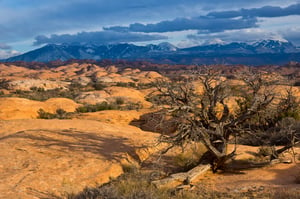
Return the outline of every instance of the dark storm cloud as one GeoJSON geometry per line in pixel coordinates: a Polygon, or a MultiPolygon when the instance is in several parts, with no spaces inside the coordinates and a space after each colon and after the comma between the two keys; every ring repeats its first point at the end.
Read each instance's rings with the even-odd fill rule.
{"type": "Polygon", "coordinates": [[[243,9],[236,11],[211,12],[206,16],[210,16],[218,18],[228,18],[241,17],[239,16],[246,17],[279,17],[293,15],[300,15],[300,4],[294,4],[284,8],[283,8],[275,6],[266,6],[259,8],[247,9],[243,9]]]}
{"type": "Polygon", "coordinates": [[[209,13],[205,16],[202,16],[190,18],[179,18],[172,20],[168,20],[162,21],[158,23],[150,24],[133,23],[126,27],[122,26],[115,26],[106,28],[106,30],[124,31],[141,32],[167,32],[189,30],[196,30],[211,32],[219,32],[227,30],[243,29],[248,28],[252,28],[257,27],[257,17],[277,17],[293,15],[300,15],[300,4],[295,4],[284,8],[272,6],[265,6],[260,8],[246,9],[242,9],[238,11],[231,11],[213,12],[209,13]]]}
{"type": "Polygon", "coordinates": [[[107,30],[111,30],[123,32],[131,31],[132,32],[144,32],[148,33],[153,32],[169,32],[176,31],[193,30],[197,30],[209,32],[220,32],[226,30],[242,29],[249,28],[257,27],[257,22],[256,18],[250,18],[228,19],[212,18],[206,17],[202,17],[190,18],[178,18],[174,20],[166,21],[162,21],[158,23],[153,24],[149,24],[143,25],[145,24],[136,23],[132,24],[127,27],[117,26],[105,28],[107,30]]]}
{"type": "MultiPolygon", "coordinates": [[[[254,0],[250,1],[238,0],[223,1],[217,0],[163,0],[149,0],[145,1],[137,0],[88,0],[70,0],[66,1],[56,0],[49,1],[33,0],[2,0],[0,3],[0,36],[1,34],[0,42],[6,43],[24,39],[28,39],[40,34],[48,34],[60,32],[64,32],[77,30],[79,31],[91,29],[95,30],[96,27],[111,26],[121,24],[128,24],[136,22],[166,21],[166,19],[182,18],[187,17],[195,17],[201,13],[205,14],[211,10],[217,9],[225,10],[231,8],[237,9],[242,7],[245,8],[262,5],[269,3],[277,5],[282,1],[278,0],[254,0]]],[[[292,0],[285,0],[288,2],[292,0]]]]}
{"type": "MultiPolygon", "coordinates": [[[[100,30],[104,27],[112,27],[116,30],[129,32],[129,27],[133,29],[145,29],[146,32],[157,31],[161,33],[165,31],[187,30],[191,28],[203,32],[214,32],[247,28],[257,26],[256,17],[243,17],[243,14],[239,19],[227,17],[205,16],[214,11],[224,12],[230,10],[237,10],[233,12],[240,12],[241,10],[252,10],[252,8],[263,8],[268,5],[279,8],[285,5],[289,5],[299,3],[299,0],[253,0],[249,1],[241,0],[166,0],[108,0],[70,0],[66,1],[58,0],[54,0],[48,1],[44,0],[0,0],[0,43],[4,43],[10,45],[19,50],[23,51],[30,48],[31,40],[38,35],[46,35],[55,34],[58,38],[60,34],[67,33],[72,33],[84,31],[88,32],[100,30]]],[[[289,6],[278,10],[282,13],[285,11],[291,13],[293,9],[297,11],[297,7],[289,6]]],[[[176,37],[171,39],[175,41],[176,37]]],[[[168,35],[169,33],[163,34],[168,35]]]]}
{"type": "Polygon", "coordinates": [[[42,35],[36,37],[35,40],[34,45],[39,45],[49,43],[91,43],[104,44],[115,43],[130,42],[134,42],[151,41],[156,40],[167,39],[167,37],[158,35],[143,34],[137,33],[126,33],[110,31],[97,31],[95,32],[82,32],[75,34],[64,34],[60,35],[54,34],[49,37],[42,35]]]}

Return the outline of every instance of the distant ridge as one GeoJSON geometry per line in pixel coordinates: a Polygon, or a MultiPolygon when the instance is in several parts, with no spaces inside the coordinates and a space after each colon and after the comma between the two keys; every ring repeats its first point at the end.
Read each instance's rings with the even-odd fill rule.
{"type": "Polygon", "coordinates": [[[251,44],[243,43],[215,44],[185,48],[178,48],[169,43],[165,42],[157,45],[151,44],[144,46],[139,46],[125,43],[123,44],[98,45],[92,44],[49,44],[40,48],[2,61],[9,62],[19,61],[32,62],[48,62],[56,60],[66,61],[72,59],[89,59],[96,60],[109,59],[114,60],[121,59],[134,61],[135,60],[140,60],[151,61],[157,63],[180,64],[244,64],[253,65],[276,64],[283,64],[292,61],[300,61],[300,49],[294,46],[291,42],[271,40],[264,40],[251,44]]]}

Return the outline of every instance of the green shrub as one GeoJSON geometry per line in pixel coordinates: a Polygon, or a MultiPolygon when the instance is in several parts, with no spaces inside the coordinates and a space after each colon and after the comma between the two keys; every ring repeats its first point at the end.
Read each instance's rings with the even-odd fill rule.
{"type": "Polygon", "coordinates": [[[9,83],[10,81],[6,79],[0,79],[0,88],[4,89],[8,89],[9,87],[9,83]]]}
{"type": "Polygon", "coordinates": [[[259,147],[258,151],[258,155],[261,156],[266,157],[267,156],[271,156],[273,153],[273,151],[272,147],[266,146],[263,146],[259,147]]]}
{"type": "Polygon", "coordinates": [[[66,90],[59,88],[54,89],[50,90],[45,90],[42,88],[32,87],[30,91],[16,90],[13,95],[13,96],[18,97],[30,99],[30,100],[43,101],[47,100],[51,98],[55,98],[60,97],[65,98],[74,99],[78,96],[79,92],[74,90],[66,90]]]}
{"type": "Polygon", "coordinates": [[[98,187],[92,188],[86,188],[79,193],[75,194],[69,193],[65,198],[72,199],[206,199],[211,198],[220,199],[218,198],[227,199],[254,198],[286,199],[299,198],[299,191],[291,190],[287,189],[258,192],[256,191],[251,191],[233,192],[235,191],[220,192],[214,189],[206,189],[202,186],[195,186],[193,190],[181,190],[162,188],[161,189],[157,188],[151,184],[151,179],[150,175],[144,174],[140,172],[136,172],[132,173],[126,173],[114,180],[98,187]]]}
{"type": "Polygon", "coordinates": [[[131,87],[136,88],[136,84],[133,82],[125,82],[127,83],[123,82],[118,82],[117,81],[116,86],[121,87],[131,87]]]}
{"type": "Polygon", "coordinates": [[[131,102],[125,103],[124,99],[120,97],[119,97],[114,100],[116,101],[111,103],[105,102],[94,104],[86,104],[82,106],[77,108],[76,111],[78,113],[96,112],[100,111],[109,110],[138,110],[142,108],[142,104],[138,102],[139,103],[133,103],[131,102]]]}
{"type": "Polygon", "coordinates": [[[125,103],[124,98],[120,97],[118,97],[115,99],[115,102],[117,105],[121,105],[125,103]]]}
{"type": "Polygon", "coordinates": [[[103,103],[99,103],[92,105],[94,104],[87,104],[83,106],[77,108],[76,111],[77,112],[79,113],[94,112],[106,110],[112,110],[117,109],[117,106],[112,104],[110,104],[106,102],[101,102],[103,103]]]}
{"type": "Polygon", "coordinates": [[[180,199],[196,199],[201,198],[198,194],[189,192],[176,193],[172,190],[164,189],[158,189],[153,186],[150,181],[150,177],[137,172],[138,173],[127,173],[123,175],[119,178],[101,186],[97,188],[86,188],[81,192],[77,194],[70,194],[66,197],[69,199],[129,199],[165,199],[169,198],[180,199]]]}
{"type": "Polygon", "coordinates": [[[97,82],[92,85],[93,86],[95,90],[102,90],[107,87],[106,85],[101,82],[97,82]]]}
{"type": "Polygon", "coordinates": [[[39,109],[38,112],[38,118],[41,119],[53,119],[56,117],[54,116],[55,114],[50,113],[43,110],[44,109],[39,109]]]}
{"type": "Polygon", "coordinates": [[[56,114],[56,118],[61,119],[69,119],[70,118],[70,114],[64,110],[62,109],[57,109],[56,112],[55,116],[56,114]]]}
{"type": "Polygon", "coordinates": [[[300,192],[299,190],[291,189],[282,188],[280,189],[276,189],[276,190],[271,192],[269,198],[274,199],[299,199],[300,192]]]}
{"type": "Polygon", "coordinates": [[[38,118],[41,119],[70,119],[72,113],[66,112],[66,111],[62,109],[58,109],[57,108],[56,113],[52,113],[44,111],[43,109],[39,109],[38,112],[38,118]]]}
{"type": "Polygon", "coordinates": [[[146,89],[155,87],[155,83],[139,83],[137,86],[138,89],[146,89]]]}
{"type": "Polygon", "coordinates": [[[128,110],[139,110],[144,107],[143,106],[140,102],[135,103],[131,102],[129,102],[126,104],[127,105],[123,107],[123,109],[128,110]]]}
{"type": "Polygon", "coordinates": [[[294,86],[300,86],[300,81],[298,81],[294,83],[294,86]]]}
{"type": "Polygon", "coordinates": [[[30,90],[33,91],[39,92],[43,92],[46,90],[44,88],[38,87],[31,87],[30,90]]]}

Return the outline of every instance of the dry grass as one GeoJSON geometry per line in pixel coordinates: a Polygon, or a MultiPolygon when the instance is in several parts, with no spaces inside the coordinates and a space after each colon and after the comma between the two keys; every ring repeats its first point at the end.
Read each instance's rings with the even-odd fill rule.
{"type": "Polygon", "coordinates": [[[198,195],[190,192],[175,192],[174,190],[162,189],[158,189],[152,185],[150,179],[151,179],[149,175],[146,175],[139,172],[134,173],[127,173],[119,178],[101,186],[96,188],[86,188],[81,192],[77,194],[70,194],[66,197],[69,199],[121,199],[119,198],[126,199],[165,199],[169,198],[180,199],[184,199],[188,198],[193,199],[199,198],[198,195]]]}
{"type": "Polygon", "coordinates": [[[271,199],[300,199],[300,190],[293,190],[285,189],[281,188],[283,189],[278,189],[274,191],[271,191],[269,196],[270,196],[271,199]]]}
{"type": "Polygon", "coordinates": [[[67,197],[69,199],[220,199],[218,198],[227,199],[252,199],[256,198],[261,199],[300,199],[300,190],[279,189],[271,190],[264,190],[233,192],[220,192],[216,190],[212,190],[204,187],[200,184],[195,186],[189,190],[165,189],[159,189],[151,184],[151,176],[147,174],[137,171],[135,172],[126,173],[117,179],[113,180],[109,183],[108,183],[96,188],[86,188],[81,192],[77,194],[68,194],[67,197]]]}

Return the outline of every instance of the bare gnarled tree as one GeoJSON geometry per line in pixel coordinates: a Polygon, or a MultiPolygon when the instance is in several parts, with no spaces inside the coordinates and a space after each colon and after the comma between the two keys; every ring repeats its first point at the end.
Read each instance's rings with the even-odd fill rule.
{"type": "Polygon", "coordinates": [[[165,113],[177,119],[178,123],[176,132],[170,135],[162,135],[159,141],[169,143],[169,147],[164,152],[175,146],[184,146],[191,142],[202,142],[207,149],[207,153],[203,156],[203,160],[209,161],[214,172],[221,168],[227,161],[235,156],[236,146],[232,152],[227,151],[228,142],[234,142],[235,138],[241,135],[265,129],[269,125],[273,125],[280,120],[279,112],[283,111],[277,106],[281,103],[274,103],[275,94],[268,89],[270,83],[264,79],[262,74],[249,71],[239,77],[241,85],[229,85],[227,80],[216,71],[210,68],[204,70],[190,73],[188,78],[176,82],[164,80],[157,81],[157,90],[159,91],[156,100],[160,105],[164,105],[165,113]],[[226,101],[231,97],[235,97],[238,106],[236,111],[230,110],[226,101]],[[197,80],[201,82],[203,92],[196,92],[193,82],[197,80]]]}

